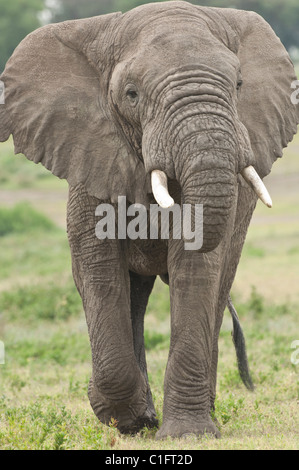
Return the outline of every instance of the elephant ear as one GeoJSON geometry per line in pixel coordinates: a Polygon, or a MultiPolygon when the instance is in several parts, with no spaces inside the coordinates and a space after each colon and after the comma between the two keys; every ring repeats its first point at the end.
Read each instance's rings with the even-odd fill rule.
{"type": "Polygon", "coordinates": [[[295,71],[288,54],[281,42],[267,22],[260,16],[253,12],[231,9],[205,8],[203,13],[209,20],[209,24],[212,31],[231,50],[236,53],[240,61],[242,78],[243,82],[238,103],[238,112],[240,119],[247,128],[256,160],[255,168],[262,178],[269,174],[272,166],[276,159],[282,156],[282,151],[288,144],[296,133],[299,120],[299,105],[292,104],[291,97],[293,91],[291,85],[296,79],[295,71]]]}
{"type": "Polygon", "coordinates": [[[8,62],[1,77],[5,90],[5,104],[0,105],[0,141],[6,141],[11,133],[14,139],[15,153],[22,153],[29,159],[36,163],[40,162],[55,175],[68,181],[73,186],[82,183],[90,194],[100,199],[117,200],[118,195],[125,195],[132,202],[143,202],[145,182],[144,166],[119,133],[109,113],[108,100],[109,77],[113,66],[113,49],[112,38],[121,14],[117,13],[81,20],[76,20],[45,26],[32,33],[21,42],[8,62]]]}
{"type": "Polygon", "coordinates": [[[256,158],[256,168],[260,176],[264,177],[270,173],[272,166],[276,159],[283,156],[283,150],[293,138],[297,131],[297,126],[299,122],[299,106],[292,103],[291,96],[293,91],[291,85],[296,79],[295,71],[287,52],[281,42],[267,22],[258,15],[252,12],[237,12],[236,17],[236,23],[240,29],[240,43],[238,52],[243,80],[243,84],[238,105],[238,110],[240,118],[248,130],[251,142],[256,158]]]}

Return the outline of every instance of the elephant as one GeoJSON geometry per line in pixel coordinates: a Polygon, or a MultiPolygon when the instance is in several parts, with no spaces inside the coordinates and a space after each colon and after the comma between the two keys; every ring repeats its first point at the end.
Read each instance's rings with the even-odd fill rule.
{"type": "Polygon", "coordinates": [[[297,131],[299,107],[291,101],[292,84],[296,79],[293,65],[283,45],[268,23],[255,12],[226,8],[201,7],[184,1],[168,1],[142,5],[124,14],[120,12],[44,26],[28,35],[18,46],[8,61],[1,78],[5,88],[5,102],[0,105],[0,141],[5,141],[13,134],[15,154],[22,153],[30,160],[43,165],[55,175],[68,181],[67,228],[75,284],[81,296],[87,323],[92,355],[92,372],[87,394],[97,419],[106,424],[114,417],[121,432],[134,434],[144,426],[156,427],[158,423],[148,379],[143,335],[145,310],[156,279],[159,275],[169,286],[171,325],[170,349],[164,379],[163,421],[156,434],[156,439],[208,434],[220,438],[220,430],[214,415],[217,377],[218,339],[225,309],[228,304],[236,326],[238,320],[229,296],[252,215],[259,197],[269,208],[273,204],[263,181],[297,131]],[[195,250],[186,250],[184,236],[176,238],[171,230],[168,238],[97,237],[94,230],[98,222],[97,209],[101,204],[110,204],[116,211],[115,225],[119,224],[118,199],[125,196],[127,204],[143,206],[148,210],[157,203],[167,211],[174,205],[190,207],[191,228],[196,226],[196,206],[202,206],[202,245],[195,250]]]}

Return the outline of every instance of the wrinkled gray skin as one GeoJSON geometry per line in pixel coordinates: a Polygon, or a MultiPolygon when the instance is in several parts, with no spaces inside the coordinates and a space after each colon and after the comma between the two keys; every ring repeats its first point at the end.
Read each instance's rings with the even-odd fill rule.
{"type": "Polygon", "coordinates": [[[214,407],[219,333],[225,307],[239,260],[246,233],[256,202],[256,195],[239,174],[246,166],[253,165],[262,178],[270,172],[272,165],[296,132],[299,114],[297,107],[291,103],[291,82],[296,79],[292,65],[284,48],[267,23],[255,13],[226,9],[201,8],[184,2],[166,2],[142,6],[123,15],[119,13],[43,27],[27,37],[16,50],[1,77],[6,89],[6,104],[0,106],[0,140],[4,141],[13,133],[16,153],[21,152],[36,163],[41,162],[56,175],[69,181],[68,233],[72,256],[74,278],[85,308],[92,352],[92,376],[89,388],[90,402],[97,417],[106,424],[113,415],[123,432],[135,432],[144,425],[155,426],[157,421],[147,376],[143,336],[143,316],[156,276],[160,275],[169,284],[171,305],[171,342],[166,372],[163,423],[156,437],[209,433],[221,435],[210,415],[214,407]],[[161,169],[167,174],[170,193],[178,203],[201,203],[204,207],[204,240],[201,252],[185,251],[183,240],[158,241],[100,240],[95,237],[95,209],[101,201],[116,202],[118,195],[125,195],[129,203],[139,202],[147,205],[154,201],[149,182],[150,171],[161,169]]]}

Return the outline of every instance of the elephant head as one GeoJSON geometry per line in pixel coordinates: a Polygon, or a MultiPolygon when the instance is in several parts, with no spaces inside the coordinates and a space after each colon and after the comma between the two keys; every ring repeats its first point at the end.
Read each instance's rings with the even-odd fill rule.
{"type": "Polygon", "coordinates": [[[90,194],[100,199],[117,201],[118,195],[125,195],[130,202],[149,203],[148,195],[151,191],[162,206],[168,207],[174,202],[167,190],[167,180],[175,180],[180,187],[183,203],[202,203],[204,210],[204,240],[202,251],[211,251],[218,245],[225,232],[239,185],[246,185],[243,177],[267,205],[271,207],[271,199],[261,181],[298,129],[299,109],[291,103],[291,84],[296,78],[287,53],[269,25],[255,13],[236,10],[198,7],[185,2],[175,1],[141,6],[125,14],[118,13],[45,26],[26,37],[11,57],[1,78],[5,86],[5,104],[0,106],[0,140],[4,141],[13,133],[16,153],[22,153],[36,163],[40,162],[58,177],[67,179],[70,185],[84,184],[90,194]]]}

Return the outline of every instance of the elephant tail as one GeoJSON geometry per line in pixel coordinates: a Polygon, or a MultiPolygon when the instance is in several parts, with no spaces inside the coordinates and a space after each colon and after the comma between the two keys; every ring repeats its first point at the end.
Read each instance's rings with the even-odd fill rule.
{"type": "Polygon", "coordinates": [[[250,373],[249,368],[247,355],[246,348],[245,339],[236,310],[229,295],[227,303],[227,306],[232,317],[233,323],[233,333],[232,331],[233,342],[235,347],[237,359],[238,368],[240,376],[244,384],[248,390],[253,391],[254,387],[250,373]]]}

